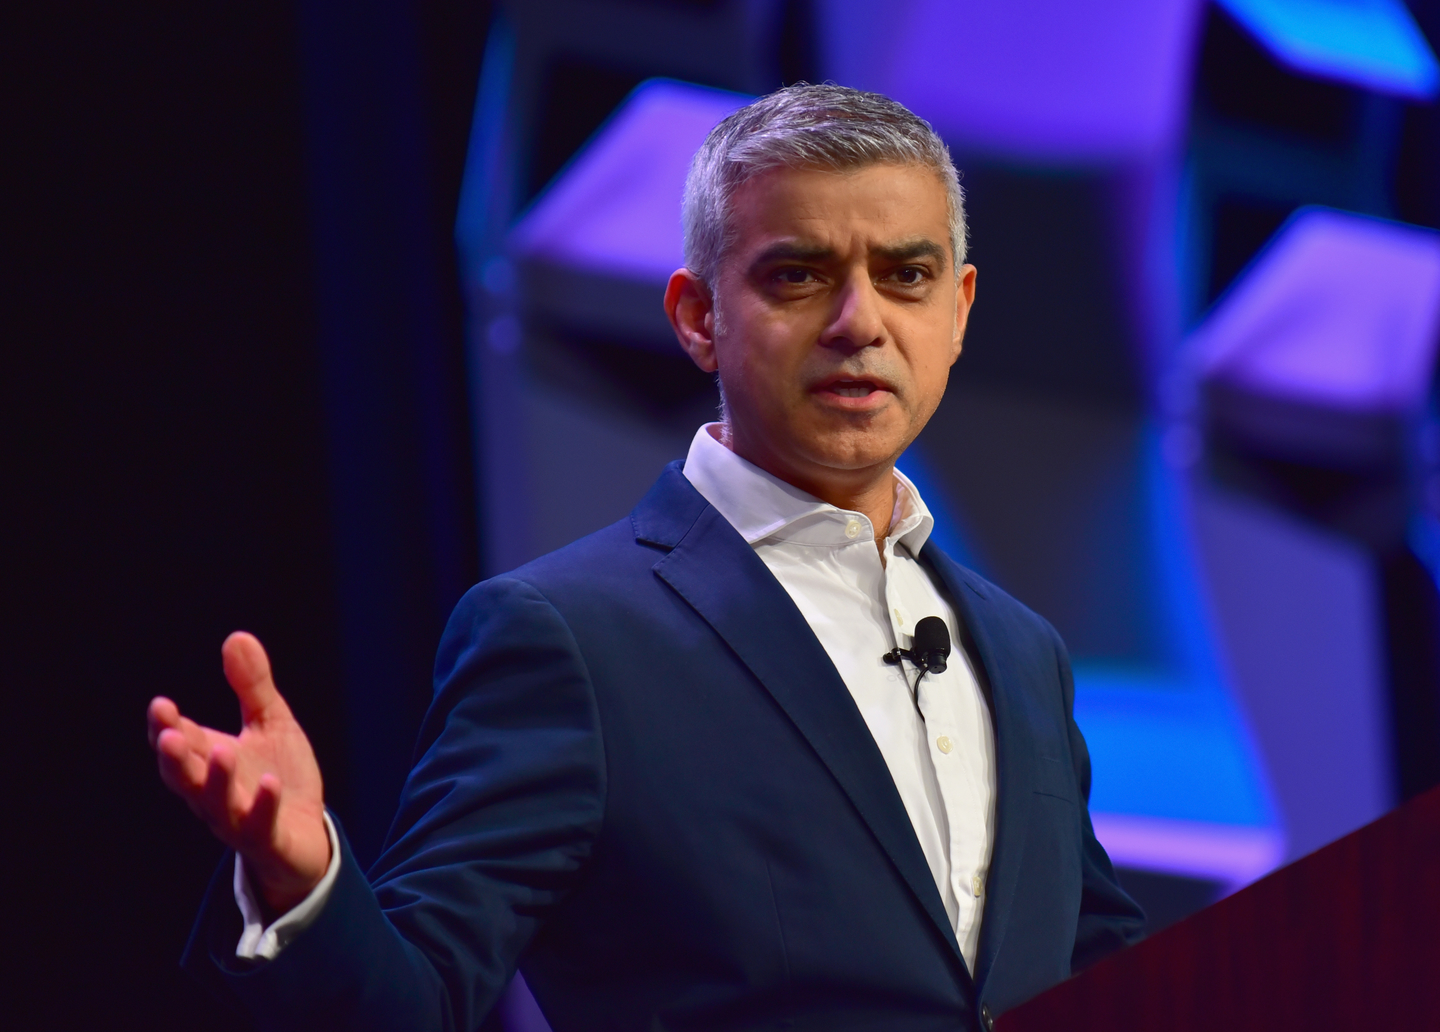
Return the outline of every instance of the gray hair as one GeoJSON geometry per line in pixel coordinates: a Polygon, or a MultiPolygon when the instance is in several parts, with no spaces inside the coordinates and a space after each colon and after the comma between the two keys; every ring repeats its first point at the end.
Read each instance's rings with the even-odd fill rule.
{"type": "Polygon", "coordinates": [[[682,209],[686,266],[712,287],[720,262],[734,238],[729,222],[731,198],[741,185],[761,172],[780,167],[849,171],[880,163],[920,165],[935,171],[947,191],[951,251],[957,275],[966,255],[967,231],[963,192],[949,150],[930,124],[884,95],[828,84],[813,85],[801,83],[766,94],[722,120],[711,132],[693,158],[686,181],[682,209]]]}

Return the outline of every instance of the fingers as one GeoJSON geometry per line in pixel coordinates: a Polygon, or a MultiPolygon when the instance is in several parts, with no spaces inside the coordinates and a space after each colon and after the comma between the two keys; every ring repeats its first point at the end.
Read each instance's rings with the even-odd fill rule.
{"type": "Polygon", "coordinates": [[[208,764],[204,753],[197,751],[180,731],[168,727],[158,735],[155,746],[162,780],[170,789],[189,801],[195,798],[204,786],[208,764]]]}
{"type": "Polygon", "coordinates": [[[178,740],[172,740],[168,750],[177,759],[182,759],[181,742],[190,749],[203,755],[208,755],[208,741],[205,729],[191,720],[182,716],[174,702],[164,697],[156,697],[150,704],[147,714],[147,733],[152,748],[161,751],[160,740],[166,731],[174,732],[179,736],[178,740]]]}
{"type": "Polygon", "coordinates": [[[237,824],[242,809],[237,798],[238,790],[235,775],[238,762],[237,756],[230,744],[217,742],[211,749],[202,787],[200,791],[200,804],[212,827],[229,841],[229,836],[237,824]]]}
{"type": "Polygon", "coordinates": [[[182,715],[173,700],[160,696],[152,700],[147,712],[148,737],[155,750],[162,780],[205,822],[220,841],[240,851],[260,873],[267,899],[305,894],[322,875],[329,860],[329,840],[322,821],[322,782],[309,744],[274,685],[269,660],[259,641],[248,633],[236,632],[222,646],[223,668],[239,702],[245,727],[238,737],[206,728],[182,715]],[[282,774],[293,794],[282,811],[282,774]]]}
{"type": "Polygon", "coordinates": [[[203,752],[208,752],[208,744],[206,730],[196,723],[180,714],[177,706],[169,698],[157,697],[151,703],[147,716],[147,731],[151,746],[158,749],[159,738],[165,730],[174,730],[180,733],[193,749],[203,752]]]}
{"type": "Polygon", "coordinates": [[[187,784],[195,786],[186,799],[196,813],[208,824],[215,835],[232,848],[239,848],[242,843],[241,828],[247,821],[251,804],[237,774],[239,761],[233,742],[216,740],[211,746],[207,760],[201,762],[198,783],[194,778],[194,765],[187,765],[187,784]]]}
{"type": "Polygon", "coordinates": [[[222,658],[226,676],[240,703],[242,720],[246,725],[267,715],[267,711],[283,708],[288,715],[288,709],[273,682],[269,660],[261,643],[249,632],[237,631],[228,636],[222,647],[222,658]]]}
{"type": "Polygon", "coordinates": [[[264,849],[272,843],[280,804],[281,784],[277,776],[270,772],[262,774],[253,793],[247,791],[238,772],[240,763],[234,740],[214,740],[198,750],[180,729],[166,728],[157,737],[156,748],[162,780],[228,845],[237,848],[254,845],[264,849]]]}
{"type": "Polygon", "coordinates": [[[147,736],[152,749],[157,747],[157,740],[164,729],[177,727],[180,717],[178,708],[172,700],[162,696],[158,696],[151,700],[147,712],[147,736]]]}
{"type": "MultiPolygon", "coordinates": [[[[246,728],[238,738],[203,727],[183,715],[171,698],[154,697],[147,710],[147,735],[156,753],[161,780],[199,816],[220,840],[265,867],[276,867],[278,840],[295,836],[280,836],[282,784],[272,765],[274,750],[291,742],[290,752],[301,749],[297,776],[302,798],[311,791],[319,796],[319,778],[306,742],[272,680],[269,661],[261,644],[251,635],[239,631],[226,640],[222,650],[225,672],[239,701],[246,728]]],[[[316,851],[309,835],[298,852],[305,862],[316,851]]],[[[293,875],[291,858],[281,855],[278,868],[288,878],[293,875]]],[[[280,765],[292,757],[281,748],[280,765]]]]}
{"type": "Polygon", "coordinates": [[[162,781],[175,792],[190,801],[204,784],[209,748],[204,730],[193,721],[180,715],[178,708],[169,698],[157,697],[151,702],[147,715],[147,730],[150,744],[156,752],[162,781]]]}

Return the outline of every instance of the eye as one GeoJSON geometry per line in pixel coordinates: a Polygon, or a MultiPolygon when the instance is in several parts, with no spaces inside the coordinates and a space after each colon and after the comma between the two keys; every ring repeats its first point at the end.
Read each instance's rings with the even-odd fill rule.
{"type": "Polygon", "coordinates": [[[810,282],[814,277],[812,270],[802,267],[789,267],[778,270],[774,276],[779,282],[790,285],[800,285],[810,282]]]}
{"type": "Polygon", "coordinates": [[[894,273],[895,279],[901,284],[907,286],[915,286],[921,284],[928,276],[928,271],[919,266],[903,266],[894,273]]]}

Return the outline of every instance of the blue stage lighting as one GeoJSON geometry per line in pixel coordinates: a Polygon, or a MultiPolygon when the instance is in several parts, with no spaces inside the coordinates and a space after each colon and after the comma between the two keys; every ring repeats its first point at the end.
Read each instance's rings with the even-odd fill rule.
{"type": "Polygon", "coordinates": [[[1216,0],[1282,63],[1301,73],[1341,81],[1379,92],[1417,99],[1431,99],[1440,94],[1440,65],[1402,0],[1216,0]]]}

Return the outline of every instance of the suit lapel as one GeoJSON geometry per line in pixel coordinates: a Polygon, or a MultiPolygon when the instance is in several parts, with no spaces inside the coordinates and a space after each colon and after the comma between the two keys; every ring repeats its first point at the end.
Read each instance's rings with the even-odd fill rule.
{"type": "Polygon", "coordinates": [[[1031,766],[1037,751],[1017,693],[1019,678],[1009,651],[1001,646],[1005,636],[982,583],[967,576],[965,570],[929,544],[922,554],[946,585],[968,640],[964,643],[981,676],[987,678],[995,740],[997,789],[995,836],[976,963],[975,983],[982,987],[993,967],[1004,939],[1018,883],[1032,799],[1031,766]]]}
{"type": "Polygon", "coordinates": [[[632,516],[638,538],[671,548],[654,566],[655,573],[704,618],[763,685],[828,768],[931,919],[963,972],[965,966],[927,863],[886,764],[844,682],[792,599],[736,530],[685,481],[676,464],[667,471],[632,516]]]}

